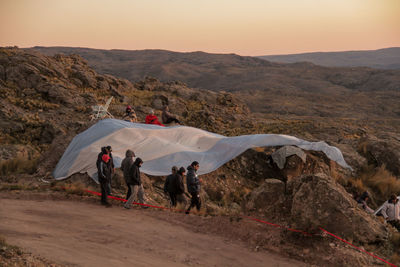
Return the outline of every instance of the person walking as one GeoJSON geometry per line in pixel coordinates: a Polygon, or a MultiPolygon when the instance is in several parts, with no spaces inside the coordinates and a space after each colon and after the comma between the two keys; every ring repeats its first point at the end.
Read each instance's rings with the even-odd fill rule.
{"type": "Polygon", "coordinates": [[[186,169],[188,170],[187,177],[187,189],[188,191],[191,195],[191,202],[187,210],[186,209],[186,214],[189,214],[192,207],[196,206],[197,210],[199,211],[201,207],[200,193],[201,185],[201,180],[198,178],[197,171],[199,168],[199,162],[195,161],[186,169]]]}
{"type": "Polygon", "coordinates": [[[140,170],[139,170],[143,163],[142,159],[141,158],[137,158],[130,168],[130,172],[129,176],[128,183],[131,188],[131,194],[124,206],[124,208],[129,209],[130,209],[133,202],[137,197],[140,203],[144,203],[144,191],[142,183],[141,184],[140,170]]]}
{"type": "Polygon", "coordinates": [[[182,203],[185,207],[187,203],[187,201],[185,195],[185,189],[183,181],[183,177],[185,176],[186,171],[184,167],[180,167],[175,176],[172,182],[175,184],[175,188],[176,194],[175,193],[177,203],[182,203]]]}
{"type": "Polygon", "coordinates": [[[126,183],[128,189],[126,197],[126,200],[128,200],[131,194],[131,188],[128,183],[130,172],[130,168],[134,162],[133,159],[134,156],[135,158],[135,153],[131,150],[128,149],[126,152],[126,156],[123,160],[121,164],[121,169],[123,172],[124,179],[126,183]]]}
{"type": "Polygon", "coordinates": [[[108,154],[104,154],[102,157],[102,161],[100,162],[99,167],[98,176],[101,187],[101,204],[107,206],[105,207],[110,207],[111,205],[108,201],[108,192],[107,188],[109,183],[109,181],[111,178],[111,169],[110,158],[108,154]]]}
{"type": "Polygon", "coordinates": [[[400,230],[400,205],[399,200],[395,194],[392,194],[387,202],[385,202],[382,208],[381,213],[387,222],[397,229],[399,232],[400,230]]]}
{"type": "Polygon", "coordinates": [[[173,166],[171,172],[172,172],[168,177],[167,175],[166,180],[164,186],[164,192],[168,194],[170,198],[171,206],[174,207],[176,206],[176,189],[174,183],[175,177],[177,173],[178,168],[175,166],[173,166]]]}

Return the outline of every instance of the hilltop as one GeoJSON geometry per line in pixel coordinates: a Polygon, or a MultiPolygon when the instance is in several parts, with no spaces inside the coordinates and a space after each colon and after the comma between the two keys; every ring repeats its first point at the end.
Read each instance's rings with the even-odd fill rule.
{"type": "Polygon", "coordinates": [[[308,62],[318,65],[330,67],[367,67],[381,69],[400,69],[400,47],[390,47],[392,48],[387,48],[375,50],[355,51],[331,52],[316,52],[296,54],[278,55],[273,55],[257,56],[259,58],[275,62],[285,63],[308,62]]]}

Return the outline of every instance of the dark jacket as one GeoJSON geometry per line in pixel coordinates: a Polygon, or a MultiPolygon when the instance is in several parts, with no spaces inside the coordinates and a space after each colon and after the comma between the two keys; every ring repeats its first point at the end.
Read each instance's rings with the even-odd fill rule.
{"type": "Polygon", "coordinates": [[[182,194],[185,192],[184,184],[183,182],[183,178],[181,174],[177,173],[174,178],[173,182],[175,186],[176,192],[177,195],[182,194]]]}
{"type": "Polygon", "coordinates": [[[139,158],[137,158],[133,164],[131,166],[129,172],[128,181],[126,182],[130,185],[141,185],[140,169],[139,171],[140,166],[139,166],[143,161],[139,158]]]}
{"type": "Polygon", "coordinates": [[[363,193],[357,200],[358,203],[360,203],[364,202],[367,197],[369,197],[369,193],[366,191],[364,192],[363,193]]]}
{"type": "Polygon", "coordinates": [[[166,177],[166,180],[164,186],[164,192],[172,193],[176,193],[175,186],[174,187],[174,182],[176,174],[170,174],[170,175],[166,177]]]}
{"type": "Polygon", "coordinates": [[[102,160],[101,161],[99,165],[98,175],[99,181],[101,180],[106,181],[110,181],[111,179],[111,175],[112,173],[110,161],[107,163],[102,160]]]}
{"type": "Polygon", "coordinates": [[[199,193],[201,188],[199,179],[196,172],[192,166],[190,166],[186,169],[188,170],[187,177],[187,189],[189,193],[199,193]]]}
{"type": "Polygon", "coordinates": [[[110,157],[109,163],[112,171],[114,171],[115,166],[114,165],[112,153],[111,152],[108,154],[110,157]]]}
{"type": "Polygon", "coordinates": [[[97,161],[96,162],[96,166],[98,170],[99,173],[100,170],[100,164],[102,161],[102,156],[105,154],[107,154],[106,147],[102,147],[101,150],[101,151],[98,155],[97,161]]]}
{"type": "Polygon", "coordinates": [[[121,164],[121,169],[123,172],[124,178],[127,183],[128,183],[128,181],[130,173],[130,168],[134,162],[133,163],[133,158],[134,154],[133,151],[127,149],[126,156],[123,160],[121,164]]]}

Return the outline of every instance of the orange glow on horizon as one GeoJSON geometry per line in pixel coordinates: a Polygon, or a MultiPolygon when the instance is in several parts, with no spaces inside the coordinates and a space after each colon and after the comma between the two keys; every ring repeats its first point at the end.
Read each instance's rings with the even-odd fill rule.
{"type": "Polygon", "coordinates": [[[185,52],[192,51],[202,51],[214,53],[234,53],[242,55],[257,55],[280,54],[322,51],[364,50],[400,46],[400,0],[282,0],[278,1],[266,0],[204,0],[200,1],[188,0],[116,0],[71,0],[67,1],[57,0],[2,0],[0,4],[0,46],[16,45],[21,47],[42,46],[74,46],[104,49],[162,49],[185,52]]]}

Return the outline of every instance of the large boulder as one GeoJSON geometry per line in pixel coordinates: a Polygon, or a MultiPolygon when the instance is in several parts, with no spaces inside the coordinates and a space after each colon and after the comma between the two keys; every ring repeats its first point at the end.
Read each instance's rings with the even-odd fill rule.
{"type": "Polygon", "coordinates": [[[285,184],[281,180],[275,179],[266,179],[259,187],[252,191],[250,195],[246,204],[246,208],[248,211],[261,210],[267,212],[271,212],[283,202],[284,198],[285,188],[285,184]]]}
{"type": "Polygon", "coordinates": [[[347,193],[343,187],[334,181],[334,179],[324,174],[319,174],[315,175],[307,175],[293,181],[288,185],[292,195],[292,200],[291,215],[294,228],[302,229],[306,231],[318,231],[320,227],[334,234],[349,240],[361,243],[374,243],[386,240],[388,235],[386,228],[376,218],[357,207],[356,203],[349,193],[347,193]]]}

